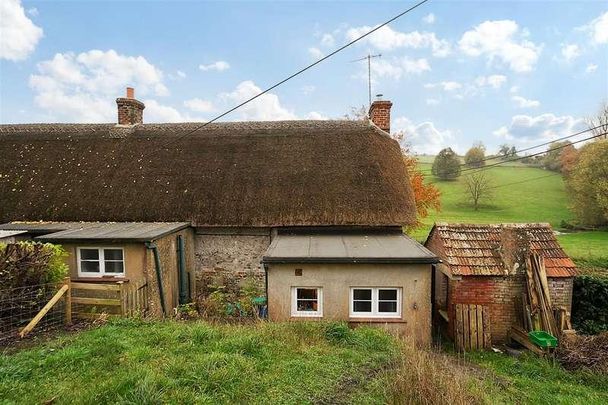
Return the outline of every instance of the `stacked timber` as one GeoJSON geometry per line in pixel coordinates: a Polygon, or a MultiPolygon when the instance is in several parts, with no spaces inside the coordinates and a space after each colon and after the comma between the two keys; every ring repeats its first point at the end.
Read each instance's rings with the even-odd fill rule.
{"type": "Polygon", "coordinates": [[[526,277],[527,293],[523,297],[524,326],[527,331],[543,330],[554,336],[558,336],[560,334],[551,302],[547,277],[543,258],[540,255],[532,254],[526,259],[526,277]]]}

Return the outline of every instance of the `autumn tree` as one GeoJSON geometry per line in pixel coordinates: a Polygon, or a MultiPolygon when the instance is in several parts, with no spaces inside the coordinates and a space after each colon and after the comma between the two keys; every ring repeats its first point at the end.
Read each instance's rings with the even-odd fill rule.
{"type": "Polygon", "coordinates": [[[566,179],[567,190],[572,202],[572,208],[574,212],[581,224],[589,226],[597,226],[608,225],[608,139],[602,139],[598,141],[589,143],[581,147],[576,164],[569,175],[566,179]]]}
{"type": "Polygon", "coordinates": [[[488,201],[492,199],[493,195],[493,188],[490,180],[485,170],[478,170],[464,177],[466,194],[467,197],[476,212],[479,208],[480,204],[484,201],[488,201]]]}
{"type": "Polygon", "coordinates": [[[432,174],[437,177],[443,180],[451,180],[457,178],[461,173],[460,160],[456,154],[452,149],[448,147],[440,151],[438,155],[435,158],[432,167],[432,174]]]}
{"type": "Polygon", "coordinates": [[[568,178],[576,166],[578,159],[578,151],[573,145],[569,145],[563,149],[560,155],[561,172],[564,177],[568,178]]]}
{"type": "Polygon", "coordinates": [[[588,126],[591,130],[591,134],[599,136],[599,139],[608,139],[608,103],[604,102],[601,107],[600,110],[596,116],[588,118],[586,121],[588,126]]]}
{"type": "Polygon", "coordinates": [[[410,228],[414,229],[418,227],[422,224],[421,220],[429,215],[431,210],[439,212],[441,208],[440,199],[440,190],[433,184],[425,183],[425,176],[419,168],[418,160],[409,150],[409,146],[404,141],[406,135],[402,131],[392,135],[393,138],[399,142],[402,150],[404,163],[408,172],[410,184],[412,188],[416,205],[416,223],[410,228]]]}
{"type": "Polygon", "coordinates": [[[464,159],[465,163],[468,167],[472,167],[476,168],[481,167],[485,165],[485,148],[481,145],[475,145],[469,149],[466,153],[464,159]]]}
{"type": "Polygon", "coordinates": [[[563,141],[561,142],[552,142],[549,146],[547,152],[543,158],[543,166],[545,169],[558,172],[561,171],[561,153],[568,145],[572,145],[570,141],[563,141]]]}

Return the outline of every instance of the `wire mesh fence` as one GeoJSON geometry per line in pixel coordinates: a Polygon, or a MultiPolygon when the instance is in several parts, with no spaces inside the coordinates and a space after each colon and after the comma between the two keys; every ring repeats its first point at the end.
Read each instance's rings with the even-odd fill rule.
{"type": "MultiPolygon", "coordinates": [[[[20,339],[19,331],[25,327],[58,291],[61,285],[54,284],[42,284],[30,286],[0,290],[0,347],[6,346],[20,339]]],[[[63,327],[65,323],[65,300],[61,299],[56,303],[40,321],[35,328],[35,332],[30,335],[33,336],[63,327]]]]}

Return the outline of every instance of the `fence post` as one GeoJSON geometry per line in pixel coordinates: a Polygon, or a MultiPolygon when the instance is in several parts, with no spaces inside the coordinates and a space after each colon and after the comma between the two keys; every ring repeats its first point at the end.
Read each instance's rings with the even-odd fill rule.
{"type": "Polygon", "coordinates": [[[121,306],[121,314],[123,317],[126,313],[126,305],[125,300],[126,300],[124,288],[124,282],[122,281],[118,281],[119,287],[119,291],[121,306]]]}
{"type": "Polygon", "coordinates": [[[72,300],[71,293],[72,295],[71,280],[69,276],[64,279],[65,286],[66,285],[67,285],[67,289],[65,295],[65,322],[68,326],[72,324],[72,300]]]}

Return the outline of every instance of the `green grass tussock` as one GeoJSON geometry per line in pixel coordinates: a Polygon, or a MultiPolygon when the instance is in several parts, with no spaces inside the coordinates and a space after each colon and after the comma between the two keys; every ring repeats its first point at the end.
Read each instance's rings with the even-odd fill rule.
{"type": "Polygon", "coordinates": [[[397,354],[393,338],[380,330],[367,328],[349,329],[345,324],[314,322],[274,323],[259,323],[251,325],[213,325],[202,322],[151,322],[121,319],[77,335],[63,337],[39,347],[0,357],[0,403],[39,403],[54,399],[55,403],[201,403],[302,403],[323,402],[325,398],[341,391],[344,382],[385,367],[397,354]]]}

